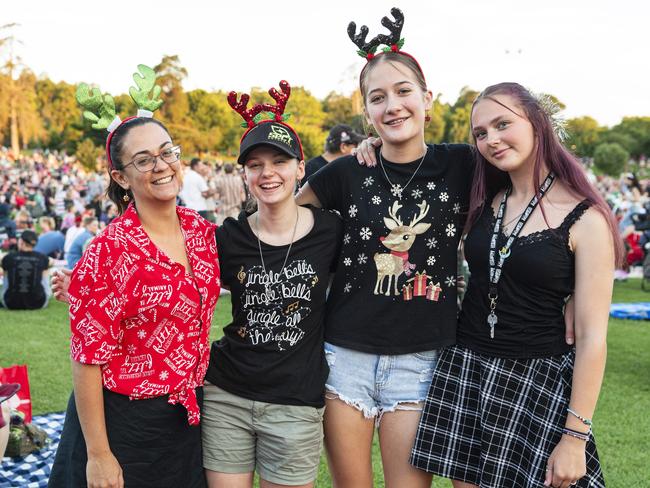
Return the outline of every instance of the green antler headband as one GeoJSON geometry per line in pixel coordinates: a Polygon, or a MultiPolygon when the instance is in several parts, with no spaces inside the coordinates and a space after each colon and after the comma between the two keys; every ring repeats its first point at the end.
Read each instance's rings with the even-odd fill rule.
{"type": "Polygon", "coordinates": [[[123,123],[136,117],[144,117],[151,118],[153,114],[164,102],[160,98],[161,88],[155,84],[156,79],[155,70],[141,63],[138,67],[139,73],[133,73],[133,79],[137,87],[130,87],[129,93],[138,108],[137,116],[128,117],[123,122],[116,113],[114,100],[111,95],[106,93],[102,94],[98,87],[92,88],[83,82],[79,84],[76,91],[76,101],[85,109],[83,115],[85,119],[91,122],[92,129],[106,129],[109,133],[106,144],[106,154],[110,167],[114,168],[110,155],[110,144],[114,131],[123,123]]]}
{"type": "Polygon", "coordinates": [[[130,95],[140,110],[152,113],[159,108],[164,102],[159,98],[161,93],[161,87],[155,84],[156,76],[153,69],[143,64],[139,64],[138,69],[140,73],[133,73],[133,79],[138,88],[132,86],[129,90],[130,95]],[[149,98],[149,93],[152,96],[149,98]]]}

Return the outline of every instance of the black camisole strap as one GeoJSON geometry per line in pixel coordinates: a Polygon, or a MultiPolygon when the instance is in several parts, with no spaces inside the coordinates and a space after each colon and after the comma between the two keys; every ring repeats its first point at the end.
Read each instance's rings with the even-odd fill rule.
{"type": "Polygon", "coordinates": [[[577,204],[566,216],[563,221],[559,228],[560,231],[567,234],[572,225],[578,220],[591,205],[591,203],[586,199],[577,204]]]}

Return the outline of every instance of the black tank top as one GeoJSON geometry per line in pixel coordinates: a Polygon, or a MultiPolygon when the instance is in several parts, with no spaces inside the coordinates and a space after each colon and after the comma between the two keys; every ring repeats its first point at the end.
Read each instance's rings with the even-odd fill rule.
{"type": "MultiPolygon", "coordinates": [[[[569,230],[588,208],[590,203],[582,201],[570,212],[559,227],[540,231],[518,238],[512,245],[510,257],[505,261],[498,287],[498,299],[496,312],[498,316],[494,339],[490,338],[488,321],[489,248],[495,221],[494,211],[488,201],[481,215],[468,234],[465,244],[465,255],[469,265],[471,276],[459,320],[457,342],[479,353],[491,356],[513,358],[532,358],[547,357],[565,353],[573,347],[566,344],[563,308],[565,298],[573,293],[575,277],[574,256],[569,247],[569,230]]],[[[502,232],[497,243],[497,249],[506,244],[507,237],[502,232]]]]}

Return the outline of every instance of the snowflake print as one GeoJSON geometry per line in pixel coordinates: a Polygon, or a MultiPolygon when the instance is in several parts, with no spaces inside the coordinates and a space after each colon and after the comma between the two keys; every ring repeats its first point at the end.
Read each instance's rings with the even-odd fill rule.
{"type": "Polygon", "coordinates": [[[434,190],[436,186],[434,182],[429,182],[427,185],[428,190],[434,190]]]}
{"type": "Polygon", "coordinates": [[[80,294],[83,296],[85,296],[89,294],[90,292],[90,287],[86,286],[83,286],[80,290],[80,294]]]}
{"type": "Polygon", "coordinates": [[[433,238],[429,238],[426,242],[426,246],[430,249],[432,249],[436,247],[437,245],[437,239],[432,237],[433,238]]]}
{"type": "Polygon", "coordinates": [[[357,214],[358,210],[356,205],[351,205],[348,212],[350,217],[355,217],[357,214]]]}
{"type": "Polygon", "coordinates": [[[448,200],[448,194],[446,192],[442,192],[439,197],[441,202],[447,202],[448,200]]]}
{"type": "Polygon", "coordinates": [[[145,266],[145,270],[151,272],[153,272],[155,269],[152,265],[148,264],[146,265],[145,266]]]}
{"type": "Polygon", "coordinates": [[[143,330],[139,330],[137,333],[137,337],[142,340],[143,339],[146,337],[146,332],[143,330]]]}
{"type": "Polygon", "coordinates": [[[128,353],[130,354],[134,354],[136,351],[136,346],[132,344],[129,344],[127,347],[128,353]]]}
{"type": "Polygon", "coordinates": [[[453,212],[457,214],[460,213],[460,205],[459,203],[455,203],[453,207],[453,212]]]}
{"type": "Polygon", "coordinates": [[[427,265],[429,266],[433,266],[435,264],[436,260],[437,259],[433,256],[429,256],[427,260],[427,265]]]}
{"type": "Polygon", "coordinates": [[[364,253],[360,253],[362,254],[359,254],[357,260],[359,264],[365,264],[367,261],[367,257],[364,253]]]}
{"type": "Polygon", "coordinates": [[[163,381],[164,381],[169,377],[169,373],[166,371],[162,371],[159,376],[159,378],[163,381]]]}
{"type": "Polygon", "coordinates": [[[347,257],[344,260],[344,265],[347,266],[351,266],[352,262],[351,258],[347,257]]]}
{"type": "Polygon", "coordinates": [[[367,187],[371,186],[374,182],[374,178],[372,177],[366,177],[363,184],[366,188],[367,187]]]}
{"type": "Polygon", "coordinates": [[[199,226],[199,222],[198,220],[194,220],[192,223],[193,228],[194,227],[198,227],[199,226]]]}
{"type": "Polygon", "coordinates": [[[375,196],[372,197],[372,203],[376,205],[377,205],[381,204],[381,200],[382,201],[380,197],[375,195],[375,196]]]}
{"type": "Polygon", "coordinates": [[[360,235],[363,240],[368,240],[371,238],[372,234],[371,230],[367,227],[363,227],[360,232],[360,235]]]}
{"type": "Polygon", "coordinates": [[[182,342],[184,340],[185,336],[185,334],[181,332],[181,333],[178,334],[177,337],[178,342],[182,342]]]}
{"type": "Polygon", "coordinates": [[[403,189],[402,191],[402,189],[401,185],[397,184],[393,184],[391,188],[391,191],[392,195],[401,199],[403,189]]]}
{"type": "Polygon", "coordinates": [[[343,243],[345,244],[349,244],[351,240],[351,237],[349,233],[346,233],[343,238],[343,243]]]}
{"type": "Polygon", "coordinates": [[[344,291],[345,293],[349,293],[351,290],[351,285],[348,281],[344,287],[344,291]]]}
{"type": "Polygon", "coordinates": [[[422,195],[422,190],[415,188],[417,189],[412,190],[411,195],[414,199],[419,199],[422,195]]]}
{"type": "Polygon", "coordinates": [[[84,363],[86,363],[87,358],[85,354],[81,354],[79,358],[79,362],[84,363]]]}
{"type": "Polygon", "coordinates": [[[123,220],[124,224],[126,227],[130,227],[133,223],[131,219],[127,218],[123,220]]]}
{"type": "Polygon", "coordinates": [[[448,237],[452,237],[455,236],[456,230],[456,228],[454,224],[448,224],[446,228],[446,233],[448,237]]]}
{"type": "Polygon", "coordinates": [[[455,286],[456,282],[456,277],[452,276],[448,276],[445,280],[445,284],[449,287],[451,287],[455,286]]]}

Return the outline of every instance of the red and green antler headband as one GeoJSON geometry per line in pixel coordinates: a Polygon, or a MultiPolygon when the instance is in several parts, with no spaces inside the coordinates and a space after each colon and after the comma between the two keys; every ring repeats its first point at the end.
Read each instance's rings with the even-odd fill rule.
{"type": "Polygon", "coordinates": [[[382,51],[385,53],[390,52],[394,52],[410,57],[423,72],[417,61],[413,56],[401,50],[404,44],[404,38],[401,38],[401,33],[404,23],[404,13],[399,9],[393,6],[391,13],[395,20],[392,20],[385,16],[381,19],[381,24],[390,31],[390,35],[384,34],[379,34],[368,42],[366,40],[369,30],[366,24],[362,26],[357,34],[356,22],[350,22],[347,29],[348,34],[353,43],[359,48],[357,54],[370,62],[376,55],[377,48],[383,45],[382,51]]]}
{"type": "Polygon", "coordinates": [[[255,104],[252,108],[248,108],[248,103],[251,97],[247,94],[242,94],[239,100],[235,91],[231,91],[227,97],[228,102],[232,109],[241,115],[244,121],[241,125],[247,129],[242,136],[240,140],[240,145],[251,131],[261,124],[272,122],[282,125],[293,133],[298,143],[299,155],[301,160],[305,158],[301,142],[296,132],[290,125],[286,123],[291,114],[284,112],[291,93],[291,87],[287,81],[283,80],[279,82],[280,92],[273,87],[268,90],[269,95],[276,101],[275,105],[267,103],[261,103],[255,104]]]}
{"type": "Polygon", "coordinates": [[[290,114],[284,114],[287,102],[290,96],[291,90],[289,83],[283,79],[280,83],[280,93],[274,88],[269,89],[268,94],[276,101],[276,105],[272,105],[267,103],[260,104],[256,104],[250,109],[246,109],[251,96],[247,94],[242,94],[240,100],[237,102],[237,93],[233,91],[230,92],[227,98],[229,104],[235,111],[241,115],[245,122],[242,123],[242,127],[247,127],[249,130],[259,123],[266,121],[273,120],[277,122],[283,122],[289,119],[290,114]]]}
{"type": "Polygon", "coordinates": [[[138,67],[139,73],[133,73],[133,79],[137,86],[129,89],[130,94],[138,108],[137,115],[121,120],[116,113],[114,100],[110,94],[102,94],[99,88],[92,88],[84,83],[80,83],[76,92],[76,100],[85,110],[83,114],[84,118],[92,123],[91,127],[98,130],[105,129],[109,132],[106,143],[106,153],[110,168],[114,167],[110,155],[110,143],[115,130],[124,123],[137,117],[144,117],[151,118],[153,114],[164,102],[160,98],[161,88],[155,84],[156,79],[155,70],[141,63],[138,67]]]}

